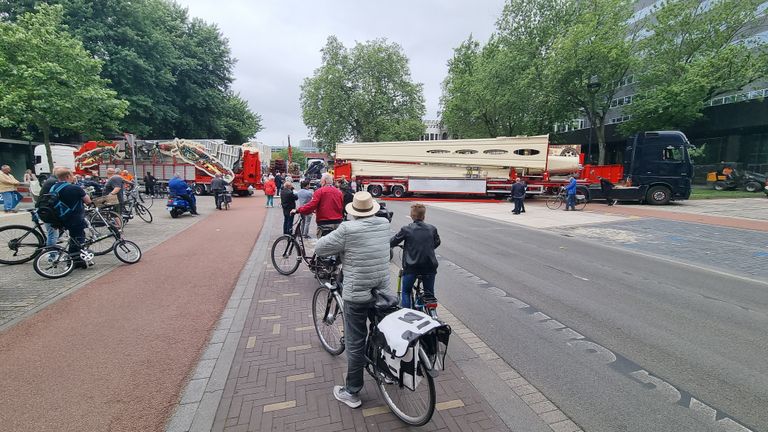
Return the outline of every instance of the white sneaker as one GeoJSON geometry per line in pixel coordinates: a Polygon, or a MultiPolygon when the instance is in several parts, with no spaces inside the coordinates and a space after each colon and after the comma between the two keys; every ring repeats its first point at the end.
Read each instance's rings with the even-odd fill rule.
{"type": "Polygon", "coordinates": [[[342,386],[334,386],[333,391],[334,397],[339,401],[343,403],[352,408],[356,408],[361,407],[362,403],[358,395],[350,393],[342,386]]]}

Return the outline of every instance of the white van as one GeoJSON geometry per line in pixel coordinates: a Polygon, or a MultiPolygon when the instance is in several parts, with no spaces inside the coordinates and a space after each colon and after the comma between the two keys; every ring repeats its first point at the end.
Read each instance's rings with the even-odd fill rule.
{"type": "MultiPolygon", "coordinates": [[[[72,147],[59,145],[51,145],[51,149],[53,160],[53,166],[62,166],[75,170],[75,159],[74,152],[76,149],[72,147]]],[[[42,174],[50,174],[50,172],[46,150],[44,145],[39,145],[34,148],[35,163],[34,167],[35,174],[39,176],[42,174]]]]}

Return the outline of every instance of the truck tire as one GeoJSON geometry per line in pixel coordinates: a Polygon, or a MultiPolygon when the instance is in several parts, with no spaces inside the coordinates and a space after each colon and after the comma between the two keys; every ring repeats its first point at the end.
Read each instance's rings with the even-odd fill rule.
{"type": "Polygon", "coordinates": [[[368,192],[373,196],[371,197],[377,198],[381,196],[383,191],[381,185],[370,185],[368,188],[368,192]]]}
{"type": "Polygon", "coordinates": [[[652,205],[664,205],[668,204],[671,199],[671,193],[670,189],[664,186],[652,186],[648,191],[646,195],[646,202],[652,205]]]}
{"type": "Polygon", "coordinates": [[[405,195],[405,191],[404,187],[400,186],[393,186],[391,189],[391,194],[396,198],[401,198],[405,195]]]}
{"type": "Polygon", "coordinates": [[[195,184],[194,189],[196,194],[200,196],[205,195],[207,195],[207,191],[205,185],[203,184],[195,184]]]}
{"type": "Polygon", "coordinates": [[[752,181],[751,181],[747,183],[746,182],[745,189],[747,192],[757,192],[761,190],[762,188],[760,183],[752,181]]]}

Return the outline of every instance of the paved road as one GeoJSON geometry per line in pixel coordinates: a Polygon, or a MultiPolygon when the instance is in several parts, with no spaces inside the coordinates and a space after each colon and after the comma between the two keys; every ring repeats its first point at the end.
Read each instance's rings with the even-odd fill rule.
{"type": "MultiPolygon", "coordinates": [[[[584,240],[429,207],[428,220],[438,226],[444,243],[439,250],[442,264],[438,278],[438,298],[476,334],[587,431],[768,431],[768,367],[764,359],[768,356],[768,285],[641,255],[597,241],[584,240]]],[[[407,223],[407,203],[388,203],[395,212],[394,226],[407,223]]],[[[712,247],[710,242],[699,245],[692,236],[689,243],[680,248],[712,247]]],[[[754,239],[765,241],[765,234],[755,232],[754,239]]]]}

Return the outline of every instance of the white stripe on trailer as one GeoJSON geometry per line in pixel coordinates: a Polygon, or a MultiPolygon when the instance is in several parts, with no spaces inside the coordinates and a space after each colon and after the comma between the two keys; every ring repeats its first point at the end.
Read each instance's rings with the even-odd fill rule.
{"type": "Polygon", "coordinates": [[[416,193],[465,193],[486,194],[486,179],[426,179],[410,178],[408,181],[408,191],[416,193]]]}

